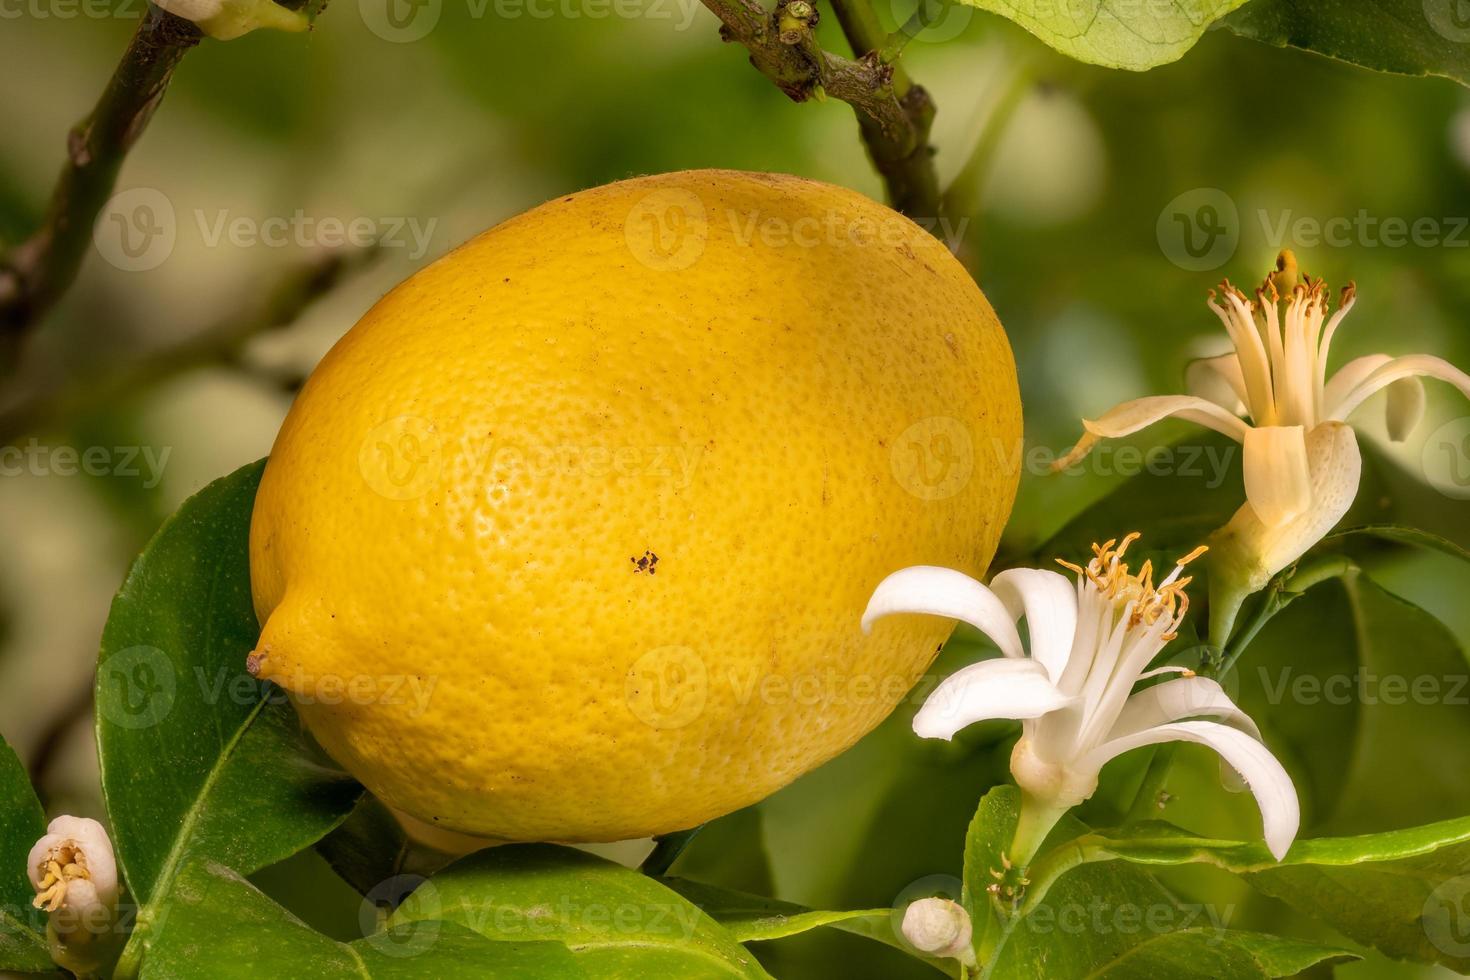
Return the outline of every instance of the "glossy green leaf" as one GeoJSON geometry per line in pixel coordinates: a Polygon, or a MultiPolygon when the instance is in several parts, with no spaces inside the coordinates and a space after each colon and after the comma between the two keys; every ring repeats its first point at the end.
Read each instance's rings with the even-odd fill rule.
{"type": "Polygon", "coordinates": [[[769,976],[725,928],[682,896],[646,875],[580,851],[552,845],[511,845],[484,850],[456,862],[416,889],[389,920],[390,929],[421,921],[443,920],[458,923],[487,938],[506,941],[555,940],[569,947],[588,976],[600,978],[676,976],[690,980],[737,977],[762,978],[769,976]]]}
{"type": "Polygon", "coordinates": [[[402,828],[381,802],[371,795],[365,795],[347,818],[316,845],[317,850],[340,877],[364,896],[382,882],[404,872],[412,847],[402,828]]]}
{"type": "Polygon", "coordinates": [[[1360,539],[1372,539],[1436,551],[1470,563],[1470,550],[1448,539],[1437,534],[1400,524],[1385,523],[1348,527],[1327,537],[1328,542],[1350,542],[1360,539]]]}
{"type": "Polygon", "coordinates": [[[31,848],[46,831],[46,821],[25,769],[10,746],[0,737],[0,970],[39,972],[54,969],[45,938],[44,916],[30,905],[35,893],[27,876],[25,866],[31,848]]]}
{"type": "Polygon", "coordinates": [[[174,877],[192,860],[211,860],[246,875],[309,846],[344,818],[362,792],[358,784],[309,749],[293,709],[279,691],[252,679],[243,664],[259,633],[250,596],[248,533],[253,497],[264,464],[257,462],[207,486],[166,522],[133,567],[115,600],[104,632],[96,686],[98,743],[104,791],[119,859],[129,890],[140,908],[139,926],[124,962],[139,956],[138,943],[146,943],[152,906],[166,895],[174,877]]]}
{"type": "Polygon", "coordinates": [[[569,950],[555,942],[493,942],[449,922],[423,921],[404,929],[379,932],[351,943],[339,943],[311,929],[226,867],[207,862],[193,864],[180,873],[166,903],[160,908],[154,938],[140,975],[146,980],[193,980],[200,977],[248,980],[259,977],[288,977],[426,980],[493,977],[499,980],[543,980],[583,976],[569,950]]]}
{"type": "Polygon", "coordinates": [[[1003,929],[1004,919],[1001,908],[987,891],[995,881],[994,875],[1005,867],[1001,857],[1009,848],[1015,832],[1020,806],[1020,793],[1014,786],[1004,785],[993,788],[982,797],[966,834],[961,903],[971,917],[973,944],[978,955],[986,956],[1003,929]]]}
{"type": "Polygon", "coordinates": [[[901,922],[901,910],[890,908],[842,911],[812,910],[798,904],[736,891],[685,879],[667,877],[663,882],[697,905],[727,929],[740,943],[778,940],[819,928],[827,927],[882,943],[926,963],[943,973],[953,976],[957,971],[957,961],[926,956],[918,952],[901,938],[896,930],[901,922]]]}
{"type": "Polygon", "coordinates": [[[1007,17],[1059,52],[1083,62],[1124,69],[1144,70],[1177,60],[1194,45],[1213,22],[1240,6],[1246,0],[1203,0],[1199,3],[1176,0],[1142,3],[1131,0],[1085,0],[1069,3],[1054,3],[1043,0],[963,0],[972,5],[1007,17]]]}
{"type": "MultiPolygon", "coordinates": [[[[1350,753],[1351,765],[1343,791],[1320,833],[1332,835],[1378,831],[1455,817],[1470,812],[1470,669],[1455,638],[1435,617],[1381,588],[1365,574],[1355,573],[1343,579],[1357,642],[1357,667],[1351,675],[1338,675],[1339,685],[1309,699],[1302,709],[1344,694],[1358,705],[1358,721],[1351,733],[1342,733],[1342,749],[1350,753]]],[[[1279,695],[1286,710],[1296,709],[1297,693],[1288,688],[1279,695]]]]}
{"type": "Polygon", "coordinates": [[[1222,23],[1232,31],[1272,45],[1306,50],[1377,71],[1418,76],[1442,76],[1470,85],[1470,21],[1460,0],[1255,0],[1228,16],[1222,23]]]}
{"type": "MultiPolygon", "coordinates": [[[[678,876],[753,894],[775,895],[809,910],[896,907],[936,880],[957,897],[964,835],[977,796],[1005,772],[1009,750],[993,744],[1014,725],[978,726],[951,743],[915,738],[910,722],[927,688],[920,686],[880,726],[851,749],[752,808],[758,823],[739,813],[710,823],[695,839],[673,868],[678,876]],[[766,853],[780,856],[766,871],[766,853]]],[[[853,919],[832,928],[819,929],[753,948],[767,969],[778,977],[831,976],[869,980],[925,980],[936,976],[933,962],[917,960],[909,949],[895,944],[892,923],[876,919],[853,919]],[[886,945],[877,946],[856,936],[868,937],[886,945]]],[[[952,639],[929,673],[940,677],[989,652],[969,631],[952,639]]]]}
{"type": "Polygon", "coordinates": [[[739,942],[766,941],[784,938],[824,926],[837,926],[855,919],[892,918],[893,910],[888,908],[864,910],[836,911],[811,910],[797,904],[735,891],[681,878],[664,878],[662,883],[694,903],[722,925],[739,942]]]}
{"type": "Polygon", "coordinates": [[[1119,957],[1087,975],[1098,980],[1135,980],[1141,976],[1156,980],[1197,980],[1204,978],[1231,980],[1290,977],[1317,965],[1348,962],[1360,958],[1349,952],[1261,933],[1204,929],[1186,929],[1152,936],[1134,946],[1119,957]]]}
{"type": "Polygon", "coordinates": [[[764,835],[764,812],[759,805],[741,809],[705,824],[677,857],[669,872],[683,878],[690,878],[753,894],[767,894],[775,891],[770,858],[764,835]]]}
{"type": "Polygon", "coordinates": [[[401,876],[427,877],[451,863],[457,855],[440,852],[410,839],[398,822],[380,801],[369,794],[364,796],[346,819],[318,843],[316,849],[338,875],[361,894],[367,895],[388,880],[401,876]]]}
{"type": "Polygon", "coordinates": [[[1148,532],[1129,553],[1144,556],[1176,557],[1203,542],[1212,531],[1226,523],[1244,501],[1239,443],[1211,432],[1188,436],[1168,447],[1178,464],[1165,473],[1151,473],[1147,469],[1116,484],[1106,495],[1078,514],[1036,550],[1037,560],[1049,562],[1055,557],[1090,556],[1090,545],[1142,528],[1148,532]],[[1187,508],[1179,505],[1187,499],[1187,508]]]}
{"type": "Polygon", "coordinates": [[[1352,837],[1298,840],[1282,862],[1275,862],[1263,844],[1200,838],[1164,823],[1140,824],[1127,831],[1087,833],[1034,865],[1038,886],[1065,882],[1078,865],[1121,858],[1134,863],[1161,865],[1204,863],[1241,875],[1259,889],[1329,924],[1346,936],[1398,958],[1440,963],[1462,971],[1470,967],[1470,942],[1464,937],[1464,900],[1470,897],[1470,816],[1414,828],[1352,837]]]}
{"type": "MultiPolygon", "coordinates": [[[[1019,871],[1009,868],[1006,854],[1015,830],[1020,794],[1014,786],[991,789],[978,808],[966,847],[964,902],[973,919],[976,953],[991,980],[1030,980],[1041,975],[1051,980],[1073,980],[1102,975],[1135,954],[1144,955],[1138,948],[1171,933],[1202,930],[1214,936],[1227,935],[1226,911],[1215,907],[1181,904],[1149,874],[1124,862],[1073,865],[1063,874],[1030,884],[1017,915],[1012,902],[1020,893],[1005,894],[1004,888],[1017,888],[1019,871]]],[[[1049,839],[1051,845],[1086,835],[1086,827],[1069,816],[1063,819],[1049,839]]],[[[1121,966],[1111,976],[1140,976],[1121,966]]],[[[1207,972],[1191,976],[1216,976],[1207,972]]]]}
{"type": "Polygon", "coordinates": [[[1008,786],[992,789],[980,803],[967,843],[964,901],[975,926],[975,951],[991,978],[1136,978],[1272,978],[1292,975],[1318,963],[1354,958],[1350,953],[1313,944],[1228,929],[1230,909],[1180,903],[1149,874],[1119,861],[1111,864],[1069,860],[1096,837],[1077,820],[1065,817],[1049,839],[1051,849],[1028,870],[1029,882],[1025,889],[1005,856],[1014,833],[1020,805],[1020,791],[1008,786]]]}

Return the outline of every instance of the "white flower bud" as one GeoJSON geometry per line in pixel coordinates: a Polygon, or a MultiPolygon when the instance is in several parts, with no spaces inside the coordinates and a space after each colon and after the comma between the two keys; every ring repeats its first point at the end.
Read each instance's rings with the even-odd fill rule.
{"type": "Polygon", "coordinates": [[[902,934],[919,951],[936,957],[967,959],[971,952],[972,927],[968,914],[957,902],[941,898],[928,898],[912,902],[905,912],[902,924],[902,934]]]}
{"type": "Polygon", "coordinates": [[[110,914],[118,899],[117,867],[111,843],[101,824],[92,819],[61,815],[51,822],[46,833],[30,850],[26,871],[37,894],[32,904],[53,914],[63,910],[78,916],[85,916],[99,908],[110,914]]]}

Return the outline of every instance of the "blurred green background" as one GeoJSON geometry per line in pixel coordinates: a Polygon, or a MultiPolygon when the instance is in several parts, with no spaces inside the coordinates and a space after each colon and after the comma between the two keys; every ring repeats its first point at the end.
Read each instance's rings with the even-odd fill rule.
{"type": "MultiPolygon", "coordinates": [[[[793,105],[718,36],[716,19],[690,0],[647,0],[617,16],[592,3],[435,2],[428,31],[395,29],[371,0],[338,0],[304,37],[262,33],[226,43],[207,40],[187,56],[157,117],[124,169],[118,189],[161,193],[176,220],[174,247],[154,268],[129,272],[93,249],[76,285],[35,336],[19,372],[0,388],[0,437],[16,447],[106,447],[112,471],[96,477],[10,466],[0,480],[0,729],[35,770],[47,809],[101,815],[88,692],[102,622],[127,565],[165,515],[208,481],[266,453],[301,376],[383,291],[474,233],[556,194],[637,174],[697,167],[778,170],[838,182],[882,198],[846,105],[832,101],[793,105]],[[227,358],[189,348],[189,338],[242,324],[281,278],[313,259],[316,245],[236,244],[213,236],[220,218],[258,221],[295,215],[414,222],[429,235],[422,251],[406,233],[284,328],[263,330],[227,358]]],[[[962,190],[963,256],[1006,324],[1019,361],[1029,444],[1061,451],[1078,433],[1078,419],[1130,396],[1179,390],[1185,358],[1220,351],[1224,338],[1203,299],[1222,275],[1246,286],[1261,278],[1281,246],[1294,246],[1307,272],[1359,285],[1360,304],[1341,334],[1337,354],[1432,352],[1470,365],[1470,98],[1454,82],[1385,76],[1214,31],[1180,62],[1140,75],[1066,62],[1002,19],[956,7],[906,48],[903,60],[939,106],[933,138],[943,179],[959,173],[978,143],[985,155],[962,190]],[[1395,245],[1359,227],[1334,244],[1293,240],[1297,220],[1359,219],[1432,220],[1436,239],[1395,245]],[[1211,227],[1225,233],[1199,262],[1187,251],[1211,227]],[[1013,113],[996,109],[1020,91],[1013,113]]],[[[906,731],[909,704],[857,749],[757,808],[716,823],[686,854],[678,871],[829,908],[889,905],[934,876],[957,875],[964,828],[983,789],[1006,774],[1006,729],[982,732],[953,746],[921,744],[906,731]]],[[[34,1],[7,7],[0,31],[0,244],[17,242],[39,221],[72,124],[95,100],[144,10],[133,0],[103,16],[63,15],[64,5],[34,1]]],[[[1024,556],[1125,475],[1097,464],[1078,477],[1027,473],[1004,551],[1024,556]]],[[[851,937],[818,935],[764,948],[778,975],[893,978],[926,974],[900,957],[851,937]]],[[[1449,622],[1463,650],[1470,633],[1466,567],[1445,559],[1396,557],[1379,579],[1449,622]]],[[[1387,447],[1372,404],[1360,428],[1411,474],[1423,474],[1426,435],[1470,413],[1445,390],[1431,388],[1429,420],[1406,446],[1387,447]]],[[[1173,881],[1182,893],[1229,894],[1232,926],[1281,920],[1281,910],[1233,885],[1196,872],[1173,881]]],[[[1203,760],[1196,807],[1202,820],[1233,820],[1253,834],[1255,810],[1204,781],[1214,764],[1203,760]]],[[[1303,645],[1292,630],[1331,646],[1305,616],[1285,616],[1269,630],[1258,656],[1303,645]]],[[[340,933],[356,928],[356,905],[339,893],[312,911],[340,933]]],[[[311,880],[324,889],[322,868],[302,860],[263,875],[266,885],[311,880]]],[[[1338,971],[1345,978],[1433,975],[1378,960],[1338,971]]],[[[1435,819],[1401,799],[1383,804],[1383,827],[1435,819]]],[[[908,15],[907,0],[878,2],[889,28],[908,15]]],[[[945,655],[951,665],[976,655],[963,637],[945,655]]],[[[1464,500],[1445,494],[1436,506],[1464,515],[1464,500]]],[[[842,51],[841,35],[825,23],[827,46],[842,51]]]]}

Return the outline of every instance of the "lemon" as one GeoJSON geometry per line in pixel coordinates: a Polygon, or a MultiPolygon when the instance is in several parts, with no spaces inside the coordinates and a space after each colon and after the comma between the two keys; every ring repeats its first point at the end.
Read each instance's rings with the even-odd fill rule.
{"type": "Polygon", "coordinates": [[[264,628],[250,668],[284,687],[321,745],[386,803],[438,828],[506,840],[607,841],[685,829],[758,800],[851,745],[893,709],[924,671],[948,631],[947,620],[913,616],[863,635],[858,622],[873,587],[892,570],[928,562],[980,574],[992,556],[1018,482],[1020,407],[1011,349],[986,298],[944,246],[908,220],[852,191],[790,176],[694,170],[630,180],[559,198],[493,228],[398,285],[340,340],[311,375],[280,430],[255,501],[250,547],[254,602],[264,628]]]}

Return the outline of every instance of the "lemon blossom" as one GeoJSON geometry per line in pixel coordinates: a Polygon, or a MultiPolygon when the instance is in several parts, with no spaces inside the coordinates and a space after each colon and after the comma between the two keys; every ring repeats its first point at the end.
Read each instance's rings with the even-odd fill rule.
{"type": "Polygon", "coordinates": [[[36,842],[29,853],[26,871],[36,894],[32,904],[52,914],[65,911],[79,917],[101,912],[109,915],[118,898],[118,876],[113,850],[105,830],[96,820],[64,815],[51,820],[46,834],[36,842]]]}
{"type": "Polygon", "coordinates": [[[1136,747],[1173,741],[1195,742],[1212,748],[1245,780],[1259,804],[1267,847],[1279,860],[1294,839],[1299,825],[1299,805],[1291,778],[1263,743],[1258,729],[1214,681],[1178,667],[1147,668],[1175,634],[1187,611],[1185,566],[1205,549],[1187,554],[1157,586],[1148,561],[1134,574],[1122,559],[1136,535],[1094,546],[1094,558],[1084,567],[1061,563],[1076,574],[1076,582],[1053,570],[1019,568],[1000,572],[988,587],[956,570],[920,565],[894,572],[875,589],[861,623],[866,631],[881,617],[905,612],[946,616],[971,624],[993,640],[1004,656],[964,667],[939,685],[915,717],[912,727],[922,737],[948,739],[965,726],[991,719],[1020,719],[1023,732],[1011,756],[1011,771],[1022,792],[1021,823],[1010,859],[1024,867],[1063,813],[1095,793],[1100,771],[1108,761],[1136,747]],[[1172,672],[1182,676],[1134,691],[1138,682],[1172,672]],[[1029,656],[1016,626],[1024,616],[1029,636],[1029,656]]]}
{"type": "Polygon", "coordinates": [[[1235,352],[1194,362],[1186,375],[1191,394],[1146,397],[1120,404],[1095,420],[1084,420],[1085,435],[1053,468],[1064,469],[1085,456],[1100,439],[1127,436],[1169,416],[1196,422],[1241,442],[1247,502],[1213,540],[1218,598],[1211,639],[1223,643],[1242,597],[1263,587],[1273,575],[1297,559],[1336,525],[1356,498],[1362,463],[1356,439],[1345,420],[1372,395],[1387,387],[1387,429],[1394,441],[1406,439],[1423,416],[1425,398],[1420,376],[1447,381],[1470,397],[1470,375],[1434,356],[1371,354],[1351,360],[1329,376],[1327,370],[1331,341],[1355,302],[1355,286],[1346,286],[1334,312],[1324,280],[1299,276],[1293,254],[1284,250],[1274,271],[1251,298],[1225,280],[1207,303],[1228,331],[1235,352]]]}

